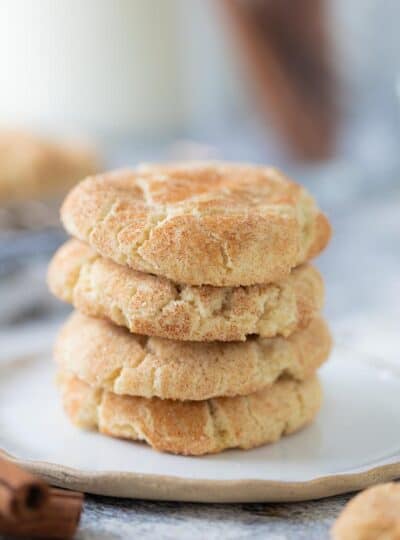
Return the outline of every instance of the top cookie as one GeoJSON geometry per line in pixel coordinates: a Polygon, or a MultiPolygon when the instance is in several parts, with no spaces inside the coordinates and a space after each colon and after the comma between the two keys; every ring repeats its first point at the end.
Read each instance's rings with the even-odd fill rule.
{"type": "Polygon", "coordinates": [[[63,194],[75,183],[87,175],[95,173],[99,168],[98,159],[91,148],[78,144],[55,143],[27,133],[20,132],[0,131],[0,201],[18,201],[33,198],[45,198],[63,194]]]}
{"type": "Polygon", "coordinates": [[[328,243],[330,236],[330,225],[309,194],[300,186],[292,182],[276,169],[267,167],[218,163],[184,163],[168,165],[141,166],[136,170],[117,171],[88,178],[73,189],[64,202],[61,213],[62,220],[68,232],[89,244],[102,255],[140,271],[164,276],[176,282],[193,285],[235,286],[274,282],[288,275],[291,269],[318,254],[328,243]]]}

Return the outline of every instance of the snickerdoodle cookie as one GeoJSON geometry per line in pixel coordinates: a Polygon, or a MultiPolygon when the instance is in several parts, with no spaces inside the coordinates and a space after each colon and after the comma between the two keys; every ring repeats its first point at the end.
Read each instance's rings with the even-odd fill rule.
{"type": "Polygon", "coordinates": [[[305,189],[287,178],[274,168],[259,166],[219,163],[183,163],[169,166],[142,166],[135,170],[118,171],[88,178],[73,189],[64,202],[61,214],[64,225],[69,233],[91,245],[101,255],[140,271],[166,277],[177,283],[196,285],[235,286],[275,282],[288,275],[292,269],[317,255],[328,243],[330,236],[330,224],[305,189]]]}
{"type": "Polygon", "coordinates": [[[392,483],[381,484],[370,488],[360,493],[347,504],[335,523],[332,529],[332,536],[333,540],[400,540],[400,483],[392,483]]]}
{"type": "Polygon", "coordinates": [[[91,247],[77,240],[70,240],[56,253],[49,267],[48,280],[51,291],[59,298],[72,304],[79,310],[87,315],[108,319],[118,325],[126,327],[132,332],[163,337],[176,340],[207,341],[226,341],[245,340],[248,335],[256,334],[262,337],[287,336],[308,325],[322,307],[324,294],[322,278],[317,270],[307,263],[293,270],[289,276],[276,283],[243,287],[223,287],[178,285],[165,278],[139,272],[118,264],[97,254],[91,247]]]}
{"type": "Polygon", "coordinates": [[[321,389],[317,377],[311,377],[302,383],[288,378],[280,379],[270,387],[247,396],[226,398],[219,398],[203,401],[174,401],[155,398],[149,399],[141,397],[121,396],[87,385],[69,372],[59,372],[59,381],[65,410],[72,421],[79,426],[85,428],[97,429],[104,434],[132,440],[145,441],[157,450],[186,455],[199,455],[219,452],[225,449],[237,447],[247,449],[276,441],[282,437],[299,429],[313,420],[320,406],[321,398],[321,389]]]}
{"type": "Polygon", "coordinates": [[[99,161],[93,150],[79,143],[57,143],[29,133],[10,131],[0,131],[0,201],[4,202],[46,198],[64,194],[72,185],[86,176],[93,174],[99,170],[99,161]]]}
{"type": "Polygon", "coordinates": [[[325,322],[321,318],[314,319],[307,328],[297,332],[288,338],[252,338],[244,342],[221,343],[217,342],[204,343],[176,341],[133,334],[108,322],[85,316],[75,311],[61,330],[55,345],[55,359],[62,370],[71,372],[89,385],[106,389],[116,394],[184,400],[203,400],[218,396],[233,396],[250,394],[271,385],[282,375],[287,375],[297,380],[303,380],[313,375],[317,369],[328,357],[331,345],[331,338],[325,322]]]}

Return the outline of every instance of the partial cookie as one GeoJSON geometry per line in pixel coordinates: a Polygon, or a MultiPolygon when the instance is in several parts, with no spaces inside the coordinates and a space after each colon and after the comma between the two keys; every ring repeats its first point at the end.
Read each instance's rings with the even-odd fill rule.
{"type": "Polygon", "coordinates": [[[393,482],[375,486],[360,493],[347,504],[335,523],[332,529],[332,536],[333,540],[400,540],[400,483],[393,483],[393,482]]]}
{"type": "Polygon", "coordinates": [[[93,388],[70,374],[61,372],[59,378],[64,407],[72,422],[83,428],[97,429],[104,434],[127,439],[145,441],[157,450],[186,455],[199,455],[219,452],[225,449],[237,447],[247,449],[276,441],[284,435],[290,434],[312,421],[320,407],[321,399],[321,389],[318,379],[314,377],[304,382],[298,382],[288,379],[279,380],[272,387],[245,397],[219,398],[200,402],[186,401],[186,402],[125,396],[119,396],[112,393],[93,388]]]}
{"type": "Polygon", "coordinates": [[[269,167],[215,163],[192,164],[184,163],[180,165],[142,167],[134,171],[124,170],[88,178],[73,189],[64,202],[61,213],[62,220],[68,232],[91,245],[98,253],[119,263],[140,271],[166,277],[177,283],[196,285],[235,286],[275,282],[287,276],[292,269],[318,254],[328,243],[330,236],[330,225],[306,190],[289,180],[277,170],[269,167]]]}
{"type": "Polygon", "coordinates": [[[281,335],[287,337],[297,329],[306,327],[322,308],[324,293],[322,278],[317,270],[310,265],[304,265],[294,269],[288,277],[276,284],[257,285],[232,288],[221,288],[209,286],[198,286],[178,285],[164,278],[132,270],[102,257],[86,244],[72,239],[59,249],[49,267],[48,280],[51,291],[59,298],[72,304],[81,311],[90,316],[106,318],[119,325],[127,327],[131,332],[180,340],[203,341],[230,341],[245,340],[248,335],[256,334],[266,338],[281,335]]]}
{"type": "Polygon", "coordinates": [[[202,400],[217,396],[227,396],[246,395],[272,385],[283,373],[300,381],[310,377],[326,359],[330,351],[331,339],[326,325],[322,319],[315,319],[307,329],[297,332],[289,338],[251,339],[243,343],[239,342],[221,343],[217,342],[207,343],[182,342],[133,334],[108,322],[88,317],[76,312],[69,319],[60,332],[55,347],[55,358],[61,369],[70,371],[90,385],[103,388],[116,394],[184,400],[202,400]]]}
{"type": "Polygon", "coordinates": [[[0,133],[0,201],[9,201],[24,200],[32,198],[45,198],[65,193],[74,183],[85,177],[98,171],[99,167],[98,159],[91,149],[78,144],[65,144],[52,142],[27,133],[6,131],[0,133]]]}

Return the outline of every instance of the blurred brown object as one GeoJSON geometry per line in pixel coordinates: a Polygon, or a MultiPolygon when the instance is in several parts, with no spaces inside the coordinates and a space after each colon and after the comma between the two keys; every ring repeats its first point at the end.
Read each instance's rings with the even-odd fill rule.
{"type": "Polygon", "coordinates": [[[74,536],[79,523],[83,502],[83,493],[50,488],[45,482],[8,459],[0,457],[0,535],[4,534],[15,537],[68,539],[74,536]]]}
{"type": "Polygon", "coordinates": [[[400,482],[389,482],[391,483],[380,484],[367,489],[359,494],[349,501],[337,519],[332,528],[331,534],[332,540],[374,540],[378,539],[387,540],[400,540],[400,482]]]}
{"type": "Polygon", "coordinates": [[[327,24],[326,2],[322,0],[260,0],[220,0],[230,21],[245,61],[258,93],[260,109],[268,121],[271,120],[284,138],[296,157],[306,160],[321,160],[333,154],[338,119],[337,88],[330,47],[327,24]]]}
{"type": "Polygon", "coordinates": [[[17,537],[49,539],[69,539],[74,537],[79,524],[83,501],[83,494],[81,493],[58,489],[51,489],[49,499],[42,511],[25,518],[15,521],[5,518],[0,515],[0,534],[9,535],[13,537],[17,537]]]}
{"type": "Polygon", "coordinates": [[[49,492],[48,486],[41,480],[30,473],[20,468],[10,461],[0,457],[0,514],[11,520],[15,520],[31,516],[44,507],[48,500],[49,492]]]}
{"type": "Polygon", "coordinates": [[[0,207],[16,201],[37,200],[44,200],[64,195],[72,185],[83,178],[99,171],[99,158],[92,148],[84,144],[76,142],[56,142],[28,133],[16,131],[0,130],[0,207]]]}

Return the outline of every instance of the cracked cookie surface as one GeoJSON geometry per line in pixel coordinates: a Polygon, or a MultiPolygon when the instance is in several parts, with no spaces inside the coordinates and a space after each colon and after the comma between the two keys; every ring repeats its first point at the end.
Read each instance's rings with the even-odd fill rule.
{"type": "Polygon", "coordinates": [[[247,396],[227,398],[218,398],[199,402],[163,400],[157,398],[149,399],[139,397],[121,396],[91,387],[68,372],[59,372],[59,381],[64,407],[72,422],[83,428],[96,429],[105,434],[121,438],[146,442],[157,450],[186,455],[200,455],[219,452],[229,448],[240,448],[247,449],[276,441],[283,436],[298,430],[312,421],[320,408],[321,398],[321,388],[317,377],[313,377],[303,382],[299,382],[286,378],[279,379],[273,386],[247,396]]]}
{"type": "Polygon", "coordinates": [[[119,263],[140,271],[166,277],[174,282],[194,285],[235,286],[274,282],[288,275],[293,268],[315,256],[326,246],[330,237],[330,225],[306,190],[288,179],[275,168],[221,163],[182,163],[182,164],[142,166],[135,170],[118,171],[88,178],[72,190],[64,202],[61,214],[64,225],[69,233],[91,245],[98,253],[119,263]]]}
{"type": "Polygon", "coordinates": [[[322,278],[316,269],[307,264],[294,269],[288,277],[275,284],[257,285],[242,287],[222,287],[178,285],[165,278],[139,272],[118,264],[97,254],[90,246],[77,240],[70,240],[56,253],[49,267],[48,280],[51,291],[59,298],[72,304],[83,313],[95,317],[105,318],[136,333],[163,337],[171,339],[197,341],[228,341],[245,340],[247,336],[255,334],[263,337],[288,336],[298,329],[306,327],[322,308],[324,293],[322,278]]]}
{"type": "Polygon", "coordinates": [[[116,394],[182,400],[203,400],[218,396],[228,396],[247,395],[272,385],[283,374],[297,380],[303,380],[313,375],[318,368],[328,357],[331,346],[331,338],[325,322],[321,318],[314,319],[307,328],[297,332],[288,338],[251,338],[245,342],[209,343],[182,342],[133,334],[108,322],[85,316],[76,311],[62,328],[55,345],[55,359],[60,369],[72,373],[91,386],[107,390],[116,394]]]}

